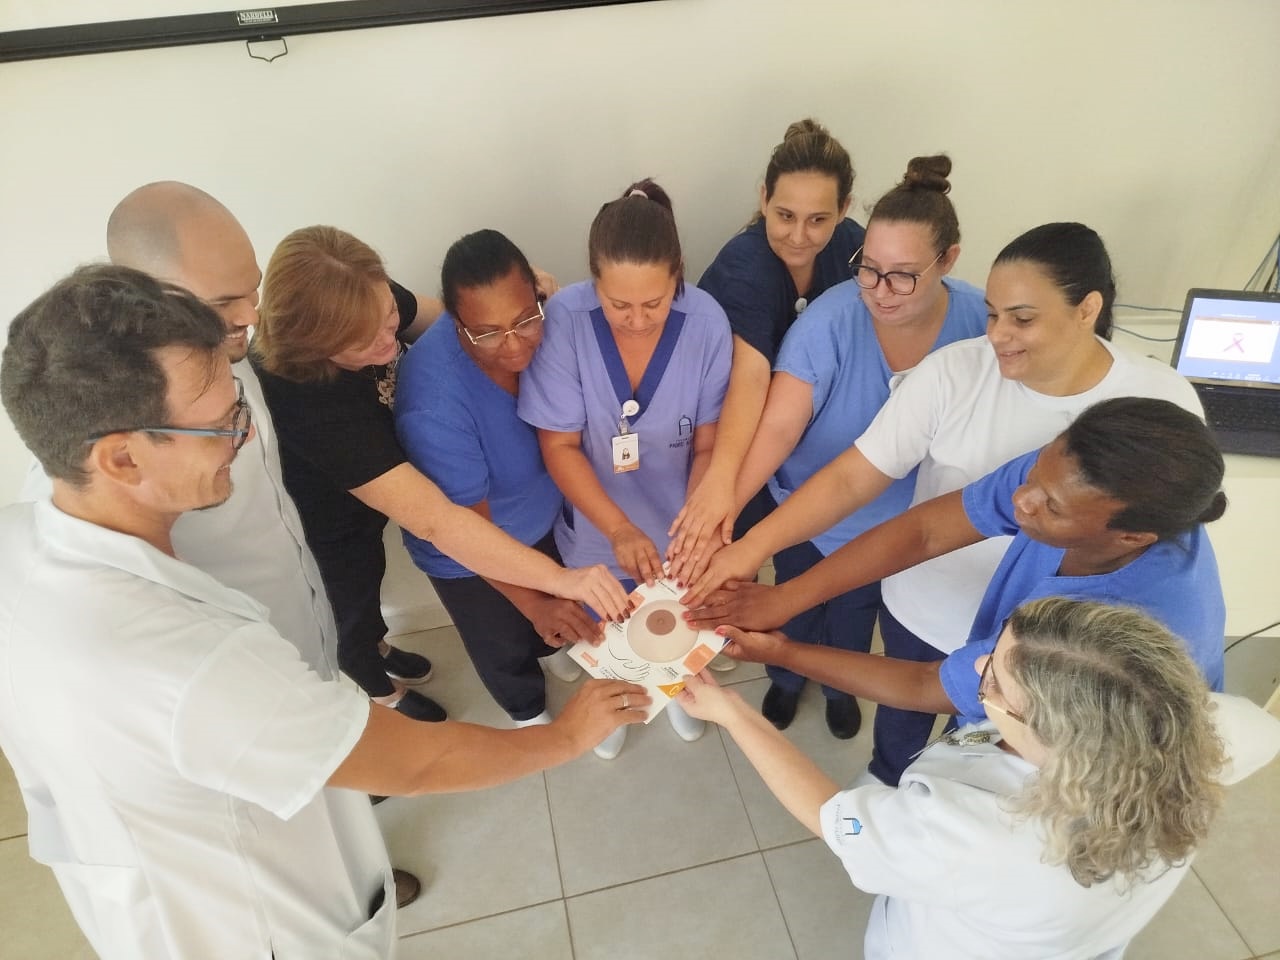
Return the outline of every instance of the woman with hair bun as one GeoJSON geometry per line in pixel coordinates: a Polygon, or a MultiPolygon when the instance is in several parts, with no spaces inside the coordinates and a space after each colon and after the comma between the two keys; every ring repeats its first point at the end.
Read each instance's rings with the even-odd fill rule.
{"type": "MultiPolygon", "coordinates": [[[[536,428],[545,466],[567,501],[555,525],[555,541],[566,563],[604,564],[629,587],[662,578],[668,527],[709,463],[730,369],[730,332],[724,312],[711,296],[683,282],[683,258],[669,195],[651,180],[642,180],[602,207],[591,225],[588,246],[591,279],[565,288],[547,302],[544,341],[521,379],[518,414],[536,428]]],[[[665,711],[678,736],[696,741],[705,727],[671,702],[665,711]]],[[[626,734],[613,734],[595,752],[605,760],[617,756],[626,734]]]]}
{"type": "MultiPolygon", "coordinates": [[[[901,379],[930,352],[953,342],[982,334],[987,312],[980,290],[948,275],[959,255],[959,225],[948,195],[951,164],[947,156],[913,157],[901,182],[882,197],[872,208],[860,261],[853,278],[831,288],[807,307],[787,333],[776,358],[771,386],[758,429],[737,475],[736,503],[762,500],[766,516],[815,473],[849,448],[870,424],[889,397],[892,382],[901,379]]],[[[869,651],[881,600],[879,583],[871,583],[814,606],[793,618],[784,628],[793,639],[848,650],[869,651]]],[[[775,553],[776,582],[785,582],[803,573],[861,532],[909,507],[915,478],[909,473],[859,510],[814,537],[775,553]]],[[[772,665],[762,711],[781,730],[792,722],[805,678],[772,665]]],[[[827,729],[838,739],[851,739],[862,725],[857,700],[828,686],[824,690],[827,729]]]]}
{"type": "Polygon", "coordinates": [[[673,524],[673,573],[680,576],[701,554],[741,533],[763,514],[763,502],[753,503],[738,516],[734,497],[737,473],[757,428],[770,383],[770,374],[784,336],[803,310],[827,290],[849,278],[848,263],[864,242],[864,228],[847,216],[856,172],[846,148],[818,121],[808,118],[791,123],[771,154],[760,189],[757,210],[750,222],[722,247],[697,284],[715,298],[726,311],[733,335],[733,361],[724,412],[710,466],[673,524]]]}
{"type": "Polygon", "coordinates": [[[976,723],[939,737],[910,765],[896,788],[873,782],[843,790],[731,690],[716,686],[707,674],[687,678],[681,698],[691,714],[723,725],[786,809],[830,847],[856,886],[876,895],[861,954],[870,960],[947,957],[956,960],[1115,960],[1176,890],[1222,803],[1222,785],[1237,782],[1266,764],[1280,747],[1280,722],[1245,699],[1209,693],[1178,639],[1149,616],[1131,609],[1050,596],[1013,609],[991,650],[971,665],[972,683],[983,709],[976,723]]]}
{"type": "MultiPolygon", "coordinates": [[[[855,444],[814,475],[773,513],[737,542],[720,551],[685,599],[693,605],[705,604],[713,589],[729,579],[748,580],[766,557],[817,534],[873,500],[895,480],[916,471],[914,503],[918,504],[972,483],[1011,458],[1043,446],[1087,407],[1109,397],[1134,396],[1167,399],[1200,417],[1203,409],[1190,385],[1168,365],[1127,353],[1109,343],[1116,288],[1110,259],[1099,235],[1083,224],[1066,222],[1041,225],[1012,240],[997,257],[987,281],[987,335],[949,345],[925,358],[899,386],[855,444]]],[[[884,579],[880,631],[889,657],[936,662],[960,646],[1009,540],[997,537],[884,579]]],[[[890,785],[929,738],[934,716],[886,708],[877,711],[871,772],[890,785]]],[[[717,596],[697,621],[772,628],[814,604],[803,596],[834,560],[833,554],[804,576],[778,587],[769,599],[770,617],[739,623],[740,602],[752,588],[717,596]]]]}

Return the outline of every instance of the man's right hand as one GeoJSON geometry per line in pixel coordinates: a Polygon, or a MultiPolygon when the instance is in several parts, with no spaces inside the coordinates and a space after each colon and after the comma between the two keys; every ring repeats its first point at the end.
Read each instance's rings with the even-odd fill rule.
{"type": "Polygon", "coordinates": [[[568,736],[575,745],[575,753],[583,753],[595,747],[619,726],[644,721],[651,698],[640,685],[617,680],[590,679],[580,687],[553,722],[553,726],[568,736]]]}

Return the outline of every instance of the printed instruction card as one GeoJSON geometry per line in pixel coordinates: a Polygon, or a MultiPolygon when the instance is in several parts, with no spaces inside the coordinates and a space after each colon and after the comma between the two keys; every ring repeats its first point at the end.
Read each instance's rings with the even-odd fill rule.
{"type": "Polygon", "coordinates": [[[652,699],[644,722],[650,723],[683,688],[683,676],[701,671],[725,645],[726,639],[709,630],[697,630],[688,625],[682,615],[687,608],[677,600],[685,591],[671,579],[660,579],[651,588],[642,582],[631,595],[633,612],[625,622],[607,624],[600,646],[577,642],[568,654],[594,678],[620,679],[643,685],[652,699]]]}

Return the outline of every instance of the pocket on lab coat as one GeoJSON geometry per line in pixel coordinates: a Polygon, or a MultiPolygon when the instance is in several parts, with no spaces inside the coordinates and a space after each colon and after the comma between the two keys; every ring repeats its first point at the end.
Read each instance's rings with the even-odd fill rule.
{"type": "Polygon", "coordinates": [[[95,950],[104,957],[121,957],[141,955],[165,955],[167,951],[162,929],[156,921],[154,901],[150,896],[143,871],[136,867],[90,864],[63,861],[48,864],[54,872],[75,920],[95,950]]]}
{"type": "Polygon", "coordinates": [[[396,892],[393,874],[389,870],[384,876],[384,881],[382,901],[370,919],[350,933],[344,940],[340,954],[342,960],[385,960],[392,955],[392,947],[395,941],[396,892]]]}

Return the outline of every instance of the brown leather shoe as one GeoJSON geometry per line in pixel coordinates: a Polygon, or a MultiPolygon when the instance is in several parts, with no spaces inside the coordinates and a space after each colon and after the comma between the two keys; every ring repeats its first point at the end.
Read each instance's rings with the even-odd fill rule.
{"type": "Polygon", "coordinates": [[[421,884],[418,878],[407,871],[397,868],[393,868],[393,876],[395,884],[397,909],[401,909],[412,903],[419,897],[421,890],[421,884]]]}

